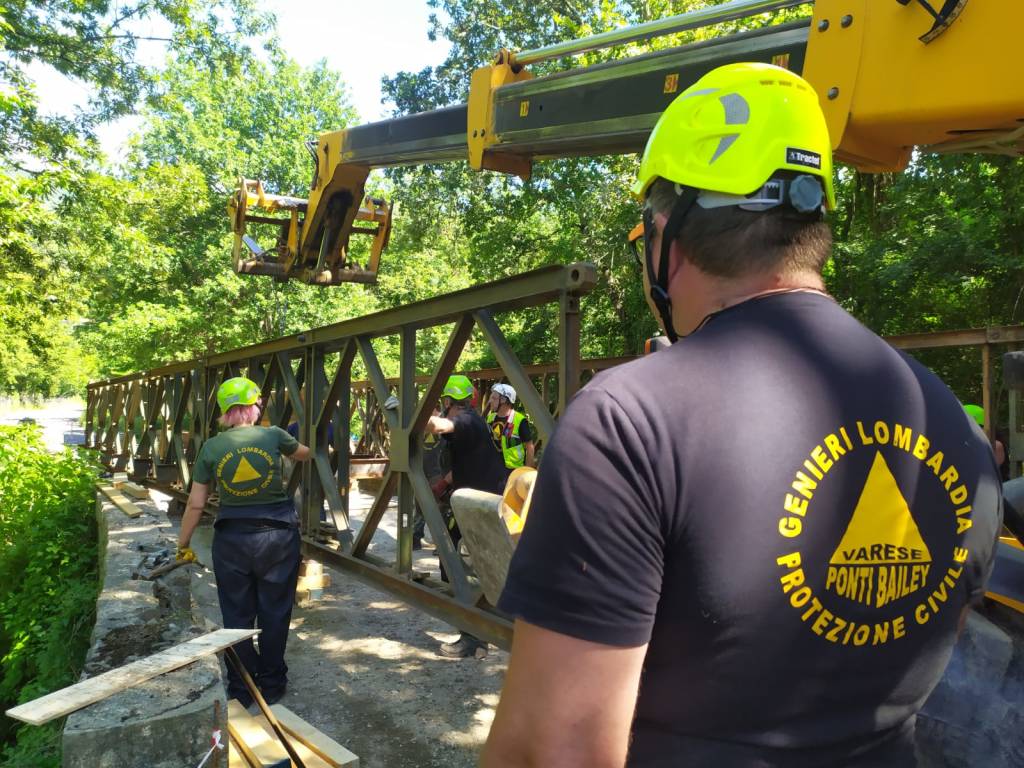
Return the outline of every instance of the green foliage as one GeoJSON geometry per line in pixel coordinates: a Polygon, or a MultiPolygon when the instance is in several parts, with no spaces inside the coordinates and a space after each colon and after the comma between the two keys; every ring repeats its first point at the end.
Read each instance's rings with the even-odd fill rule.
{"type": "MultiPolygon", "coordinates": [[[[639,271],[628,252],[624,236],[639,218],[639,207],[626,191],[637,166],[634,156],[537,161],[528,181],[488,172],[475,174],[462,163],[395,169],[371,178],[370,189],[396,200],[394,231],[376,289],[353,286],[325,289],[233,275],[224,199],[240,176],[261,178],[270,191],[306,196],[312,165],[303,143],[314,135],[358,123],[341,80],[323,64],[301,69],[281,48],[256,0],[137,0],[121,7],[126,20],[107,14],[103,1],[21,4],[3,14],[21,40],[37,26],[41,40],[74,33],[83,38],[64,47],[39,43],[10,66],[38,60],[59,67],[58,48],[78,64],[65,70],[92,83],[99,93],[90,118],[59,127],[69,142],[63,163],[37,175],[0,175],[0,330],[7,342],[0,352],[0,391],[67,392],[88,378],[124,373],[251,343],[501,278],[547,264],[589,260],[598,267],[599,287],[582,302],[584,356],[635,354],[656,327],[642,294],[639,271]],[[132,108],[143,97],[145,123],[120,167],[89,162],[91,121],[132,108]],[[161,71],[146,71],[132,64],[131,19],[148,15],[167,22],[170,56],[161,71]]],[[[832,216],[837,244],[825,278],[833,295],[870,327],[883,334],[1018,322],[1024,230],[1020,206],[1024,176],[1019,162],[1008,158],[920,156],[905,174],[870,175],[843,168],[839,181],[840,209],[832,216]]],[[[502,0],[482,5],[472,0],[427,0],[437,11],[426,34],[450,41],[450,55],[441,65],[384,79],[382,90],[398,116],[465,100],[470,72],[502,48],[530,48],[720,3],[700,0],[543,0],[526,6],[502,0]]],[[[804,7],[535,65],[536,77],[805,14],[804,7]]],[[[555,354],[551,313],[536,311],[501,317],[502,327],[523,360],[548,360],[555,354]]],[[[977,367],[973,352],[924,355],[959,392],[977,391],[977,367]]],[[[494,362],[486,346],[474,337],[460,364],[469,367],[494,362]]],[[[389,339],[379,348],[385,370],[395,368],[397,346],[389,339]]],[[[440,330],[421,341],[423,348],[444,344],[440,330]]]]}
{"type": "Polygon", "coordinates": [[[135,32],[139,21],[161,21],[170,28],[168,40],[182,51],[196,58],[230,60],[246,50],[243,38],[267,30],[268,16],[257,12],[252,0],[142,0],[113,4],[107,0],[7,0],[0,9],[0,79],[7,85],[0,100],[0,156],[8,160],[18,153],[28,153],[45,160],[62,162],[77,157],[98,123],[132,112],[153,86],[153,74],[135,60],[139,42],[154,39],[135,32]],[[36,93],[28,66],[42,64],[91,88],[91,101],[72,118],[40,115],[36,93]]]}
{"type": "MultiPolygon", "coordinates": [[[[90,458],[66,450],[60,454],[48,454],[36,427],[0,427],[0,670],[0,709],[32,699],[75,682],[88,646],[98,589],[96,520],[94,510],[94,481],[98,468],[90,458]]],[[[15,722],[5,718],[0,725],[0,744],[7,743],[2,754],[6,765],[34,766],[59,765],[59,723],[41,728],[17,728],[15,722]]]]}
{"type": "Polygon", "coordinates": [[[68,200],[61,213],[78,224],[68,238],[69,248],[89,261],[90,281],[86,312],[91,321],[79,328],[78,339],[99,358],[101,375],[125,373],[176,359],[187,359],[248,344],[371,311],[377,306],[372,294],[357,285],[329,291],[294,283],[280,285],[267,278],[244,278],[233,273],[230,261],[230,236],[225,211],[227,193],[242,175],[261,178],[269,190],[305,195],[313,165],[303,143],[315,134],[357,121],[339,77],[322,65],[301,69],[270,41],[264,58],[248,55],[242,67],[184,57],[171,59],[159,79],[160,92],[146,111],[146,121],[119,176],[94,172],[80,193],[68,200]]]}
{"type": "MultiPolygon", "coordinates": [[[[882,335],[1020,322],[1024,284],[1024,213],[1024,168],[1018,160],[997,157],[921,155],[903,174],[870,175],[843,168],[839,180],[839,208],[831,217],[836,239],[835,255],[825,274],[830,292],[853,314],[882,335]]],[[[639,272],[625,249],[625,234],[639,218],[639,207],[626,193],[637,161],[632,156],[537,162],[527,182],[492,173],[475,174],[461,164],[389,171],[403,209],[399,224],[414,243],[452,242],[458,263],[476,284],[545,264],[587,260],[598,265],[599,287],[583,301],[583,355],[636,354],[656,327],[641,293],[639,272]]],[[[384,90],[400,115],[465,101],[469,73],[503,47],[522,50],[721,2],[629,0],[570,4],[555,0],[526,5],[500,1],[481,6],[471,0],[429,0],[438,11],[429,34],[447,38],[453,45],[448,59],[437,67],[384,80],[384,90]]],[[[679,44],[775,20],[782,21],[806,15],[804,7],[659,39],[587,54],[572,61],[552,61],[531,68],[536,75],[679,44]]],[[[980,365],[977,350],[946,350],[919,354],[962,396],[978,398],[980,365]]],[[[551,359],[551,318],[523,315],[501,321],[522,359],[551,359]]]]}
{"type": "Polygon", "coordinates": [[[79,393],[100,367],[96,349],[81,349],[74,329],[88,318],[93,248],[102,248],[96,227],[67,215],[97,181],[95,167],[99,157],[93,131],[100,122],[132,112],[141,99],[156,93],[157,75],[135,61],[140,38],[135,29],[143,19],[160,23],[181,60],[211,62],[237,73],[241,60],[251,55],[248,39],[267,30],[269,17],[256,11],[254,0],[139,0],[115,5],[106,0],[13,0],[0,6],[0,168],[0,334],[4,340],[0,354],[0,392],[50,396],[79,393]],[[41,113],[31,71],[50,68],[72,79],[91,93],[91,101],[70,116],[56,117],[41,113]],[[75,240],[88,243],[85,248],[67,248],[75,240]]]}

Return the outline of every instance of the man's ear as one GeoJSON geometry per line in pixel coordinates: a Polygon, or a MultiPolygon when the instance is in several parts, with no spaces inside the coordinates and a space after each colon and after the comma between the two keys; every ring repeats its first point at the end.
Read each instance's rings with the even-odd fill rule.
{"type": "Polygon", "coordinates": [[[672,244],[670,251],[670,261],[668,273],[668,283],[670,287],[683,268],[687,260],[685,253],[677,238],[672,244]]]}

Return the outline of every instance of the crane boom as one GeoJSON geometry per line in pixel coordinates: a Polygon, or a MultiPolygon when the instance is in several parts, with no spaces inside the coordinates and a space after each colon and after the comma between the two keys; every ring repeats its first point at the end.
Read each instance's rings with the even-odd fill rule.
{"type": "Polygon", "coordinates": [[[372,205],[378,230],[352,229],[357,218],[370,215],[362,202],[366,178],[372,168],[467,160],[475,170],[494,170],[528,177],[535,159],[627,153],[641,150],[659,115],[675,96],[713,68],[737,61],[771,62],[803,75],[818,91],[838,158],[868,172],[904,169],[913,150],[1020,153],[1024,129],[1024,83],[1018,78],[996,78],[995,73],[1012,72],[1017,30],[1024,26],[1024,4],[1011,0],[946,0],[937,8],[928,0],[736,0],[722,5],[518,54],[503,50],[472,75],[467,103],[322,134],[315,145],[315,175],[301,217],[293,215],[279,238],[276,260],[246,239],[247,210],[258,205],[250,194],[235,194],[232,204],[238,271],[322,284],[375,281],[379,248],[367,268],[353,263],[347,253],[352,231],[375,234],[375,244],[385,243],[392,218],[372,205]],[[527,64],[706,26],[792,6],[813,6],[812,15],[798,20],[534,78],[527,64]],[[249,258],[239,256],[248,243],[249,258]]]}

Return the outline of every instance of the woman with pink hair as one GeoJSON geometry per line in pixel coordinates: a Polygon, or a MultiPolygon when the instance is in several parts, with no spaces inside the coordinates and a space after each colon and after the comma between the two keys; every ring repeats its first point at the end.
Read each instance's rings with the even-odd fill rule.
{"type": "MultiPolygon", "coordinates": [[[[300,561],[299,524],[293,501],[282,484],[281,456],[300,462],[310,457],[310,449],[279,427],[258,426],[261,414],[259,386],[245,377],[236,377],[223,382],[217,393],[220,432],[203,444],[193,468],[192,485],[178,540],[179,559],[195,559],[188,546],[209,496],[212,482],[216,481],[220,499],[213,544],[213,563],[224,628],[253,628],[257,623],[261,630],[258,652],[250,639],[234,647],[268,703],[274,703],[284,695],[287,683],[287,667],[284,656],[300,561]]],[[[254,702],[239,673],[228,665],[228,695],[248,707],[254,702]]]]}

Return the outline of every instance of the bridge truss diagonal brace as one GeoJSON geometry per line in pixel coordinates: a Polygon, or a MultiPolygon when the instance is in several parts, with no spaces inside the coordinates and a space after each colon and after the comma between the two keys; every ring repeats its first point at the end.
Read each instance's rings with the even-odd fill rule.
{"type": "Polygon", "coordinates": [[[495,355],[499,364],[509,378],[524,406],[536,426],[541,437],[546,443],[555,430],[555,423],[547,407],[523,368],[489,310],[483,309],[473,313],[476,322],[495,355]]]}

